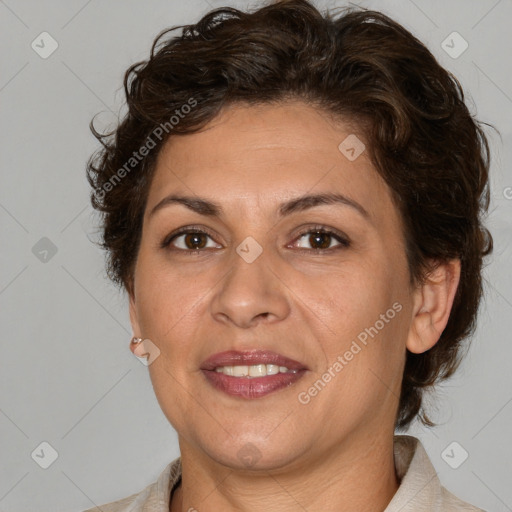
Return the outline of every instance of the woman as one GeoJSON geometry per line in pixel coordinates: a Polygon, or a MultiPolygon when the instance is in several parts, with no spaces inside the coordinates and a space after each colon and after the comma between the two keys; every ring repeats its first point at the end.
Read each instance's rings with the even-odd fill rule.
{"type": "Polygon", "coordinates": [[[149,60],[130,67],[124,79],[129,112],[113,133],[102,135],[93,130],[104,146],[87,167],[94,207],[103,213],[103,246],[109,254],[108,275],[128,292],[133,334],[131,350],[147,362],[155,393],[164,414],[178,433],[181,456],[168,465],[154,484],[128,498],[100,507],[104,511],[385,511],[478,510],[444,489],[420,441],[412,436],[394,434],[396,428],[404,430],[416,417],[426,425],[434,425],[422,407],[422,391],[454,373],[467,337],[473,332],[481,291],[482,258],[492,251],[492,238],[479,219],[488,207],[488,145],[483,131],[467,110],[460,85],[406,29],[376,11],[348,11],[338,17],[323,15],[305,0],[274,2],[249,14],[228,8],[211,11],[198,24],[185,27],[182,37],[157,37],[149,60]]]}

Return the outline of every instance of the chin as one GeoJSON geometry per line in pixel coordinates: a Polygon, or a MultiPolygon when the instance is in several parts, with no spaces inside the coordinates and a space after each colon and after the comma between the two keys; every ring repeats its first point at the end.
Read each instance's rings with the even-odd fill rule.
{"type": "Polygon", "coordinates": [[[276,437],[270,440],[268,436],[264,436],[256,433],[252,436],[245,431],[244,435],[230,437],[226,435],[223,443],[219,444],[217,438],[214,446],[203,445],[203,451],[209,455],[215,461],[235,470],[262,471],[274,470],[288,466],[308,450],[303,443],[296,443],[291,435],[276,437]]]}

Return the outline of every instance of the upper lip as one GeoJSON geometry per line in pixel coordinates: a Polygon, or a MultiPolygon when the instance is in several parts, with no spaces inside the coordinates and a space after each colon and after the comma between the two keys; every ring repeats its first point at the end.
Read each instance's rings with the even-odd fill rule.
{"type": "Polygon", "coordinates": [[[305,365],[297,361],[271,351],[263,350],[257,350],[241,351],[231,350],[212,355],[201,364],[201,369],[208,370],[213,370],[218,367],[227,366],[233,366],[265,364],[272,364],[285,367],[291,370],[297,370],[308,369],[305,365]]]}

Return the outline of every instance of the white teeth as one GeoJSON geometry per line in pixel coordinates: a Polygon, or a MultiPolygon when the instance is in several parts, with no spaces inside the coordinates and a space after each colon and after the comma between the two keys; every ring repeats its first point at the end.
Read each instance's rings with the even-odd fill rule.
{"type": "Polygon", "coordinates": [[[279,373],[279,367],[276,365],[270,364],[268,364],[266,365],[267,375],[273,375],[279,373]]]}
{"type": "Polygon", "coordinates": [[[249,373],[249,367],[247,366],[233,366],[233,376],[238,377],[247,376],[249,373]]]}
{"type": "Polygon", "coordinates": [[[252,377],[260,377],[265,376],[267,375],[266,366],[265,364],[261,364],[257,365],[249,366],[249,376],[252,377]]]}
{"type": "Polygon", "coordinates": [[[215,368],[216,372],[231,376],[240,377],[249,377],[247,378],[263,377],[269,375],[274,375],[280,373],[297,373],[297,370],[290,370],[286,367],[272,364],[258,364],[254,365],[224,366],[215,368]]]}

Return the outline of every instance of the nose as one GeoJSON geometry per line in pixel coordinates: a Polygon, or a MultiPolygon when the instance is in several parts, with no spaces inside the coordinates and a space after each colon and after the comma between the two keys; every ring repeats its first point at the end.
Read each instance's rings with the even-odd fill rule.
{"type": "Polygon", "coordinates": [[[270,323],[284,320],[290,314],[290,307],[288,290],[277,268],[272,268],[264,251],[257,259],[249,263],[235,253],[230,263],[230,267],[211,300],[211,312],[216,321],[227,323],[230,322],[241,328],[253,327],[260,323],[270,323]]]}

